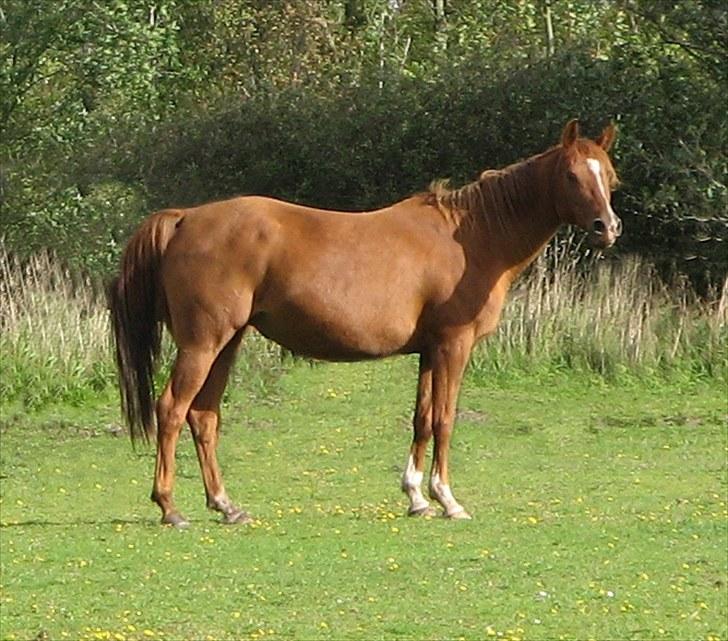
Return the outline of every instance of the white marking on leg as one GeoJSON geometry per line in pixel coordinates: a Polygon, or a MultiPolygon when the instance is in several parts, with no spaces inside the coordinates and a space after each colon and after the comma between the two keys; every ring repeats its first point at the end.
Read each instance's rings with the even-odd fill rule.
{"type": "Polygon", "coordinates": [[[421,485],[423,478],[423,472],[416,469],[413,455],[410,453],[402,479],[401,489],[408,495],[410,502],[409,513],[419,512],[428,508],[429,504],[422,493],[421,489],[421,485]]]}
{"type": "Polygon", "coordinates": [[[222,490],[212,497],[212,507],[217,510],[222,512],[227,513],[235,507],[232,503],[227,494],[224,488],[222,490]]]}
{"type": "Polygon", "coordinates": [[[223,513],[224,517],[222,522],[231,524],[235,523],[240,524],[248,523],[252,521],[251,517],[243,510],[235,505],[230,499],[223,487],[212,499],[211,508],[223,513]]]}
{"type": "Polygon", "coordinates": [[[442,483],[438,472],[434,472],[430,479],[430,495],[440,503],[444,509],[447,516],[451,516],[456,513],[463,512],[464,508],[457,502],[453,495],[449,485],[442,483]]]}

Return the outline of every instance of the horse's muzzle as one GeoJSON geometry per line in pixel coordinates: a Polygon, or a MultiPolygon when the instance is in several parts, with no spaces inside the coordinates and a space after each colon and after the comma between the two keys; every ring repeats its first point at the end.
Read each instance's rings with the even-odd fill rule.
{"type": "Polygon", "coordinates": [[[601,218],[596,218],[593,222],[589,234],[590,242],[596,247],[604,249],[613,245],[618,237],[622,234],[623,227],[621,219],[612,213],[609,222],[605,223],[601,218]]]}

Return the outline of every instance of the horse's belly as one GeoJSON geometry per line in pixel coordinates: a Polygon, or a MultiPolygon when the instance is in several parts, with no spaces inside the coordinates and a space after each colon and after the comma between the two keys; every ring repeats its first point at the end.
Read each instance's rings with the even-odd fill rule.
{"type": "Polygon", "coordinates": [[[333,310],[314,313],[304,307],[293,305],[285,305],[278,309],[260,312],[254,315],[250,322],[260,333],[296,354],[319,359],[349,361],[376,358],[407,350],[413,338],[416,323],[402,316],[389,318],[387,314],[363,313],[337,313],[333,310]]]}

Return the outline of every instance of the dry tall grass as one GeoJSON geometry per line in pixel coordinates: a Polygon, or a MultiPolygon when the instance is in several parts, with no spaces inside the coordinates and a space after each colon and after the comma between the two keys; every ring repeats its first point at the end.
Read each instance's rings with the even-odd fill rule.
{"type": "MultiPolygon", "coordinates": [[[[41,253],[23,262],[9,254],[0,241],[0,403],[17,402],[30,409],[52,400],[81,401],[87,394],[114,387],[117,382],[106,302],[102,285],[87,278],[74,277],[51,253],[41,253]]],[[[234,378],[262,391],[281,369],[280,350],[258,335],[251,335],[246,341],[234,378]]],[[[164,342],[162,362],[169,361],[172,350],[168,340],[164,342]]]]}
{"type": "Polygon", "coordinates": [[[615,261],[599,261],[594,256],[585,260],[572,238],[553,243],[515,288],[507,305],[497,334],[479,349],[474,360],[474,369],[484,372],[497,372],[516,367],[526,370],[545,368],[551,370],[572,369],[590,371],[612,378],[626,373],[666,375],[681,372],[686,375],[725,378],[728,365],[728,278],[710,302],[699,300],[684,280],[669,287],[662,282],[651,265],[638,258],[628,257],[615,261]]]}
{"type": "MultiPolygon", "coordinates": [[[[586,266],[577,263],[573,246],[555,243],[513,291],[497,334],[475,352],[472,369],[484,375],[515,370],[579,370],[614,377],[632,372],[661,374],[679,372],[692,376],[726,379],[728,352],[728,279],[712,304],[697,301],[684,283],[668,290],[659,280],[651,267],[638,259],[586,266]]],[[[105,300],[99,284],[73,277],[48,253],[22,262],[9,255],[0,242],[0,403],[18,402],[31,408],[52,400],[82,400],[84,396],[116,385],[105,300]]],[[[256,334],[246,339],[235,378],[263,389],[281,368],[280,351],[256,334]]]]}
{"type": "Polygon", "coordinates": [[[112,368],[107,315],[103,299],[89,280],[73,278],[49,253],[43,253],[23,262],[13,257],[0,244],[0,357],[2,361],[2,376],[0,380],[0,401],[17,399],[31,406],[56,397],[64,398],[81,390],[103,388],[115,375],[112,368]]]}

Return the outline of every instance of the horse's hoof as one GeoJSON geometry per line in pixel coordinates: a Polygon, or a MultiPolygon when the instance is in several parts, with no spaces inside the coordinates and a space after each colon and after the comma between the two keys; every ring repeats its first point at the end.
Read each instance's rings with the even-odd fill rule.
{"type": "Polygon", "coordinates": [[[472,520],[473,517],[466,510],[462,509],[450,514],[445,514],[444,516],[449,519],[454,520],[472,520]]]}
{"type": "Polygon", "coordinates": [[[436,516],[437,512],[433,507],[428,504],[428,505],[418,508],[410,507],[407,512],[408,516],[421,517],[432,517],[436,516]]]}
{"type": "Polygon", "coordinates": [[[246,512],[242,510],[238,510],[224,516],[221,522],[227,525],[243,525],[248,524],[253,522],[253,518],[246,512]]]}
{"type": "Polygon", "coordinates": [[[189,522],[180,514],[176,512],[172,512],[163,516],[161,522],[164,525],[169,525],[174,527],[178,529],[185,529],[189,527],[189,522]]]}

